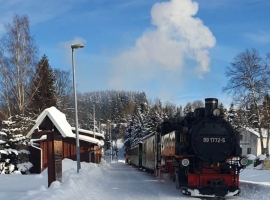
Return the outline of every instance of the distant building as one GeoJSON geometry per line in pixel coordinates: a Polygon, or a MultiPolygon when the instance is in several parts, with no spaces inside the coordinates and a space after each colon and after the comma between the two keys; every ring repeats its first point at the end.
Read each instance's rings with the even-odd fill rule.
{"type": "MultiPolygon", "coordinates": [[[[243,128],[241,132],[240,133],[240,145],[242,148],[242,155],[252,154],[257,156],[261,154],[262,154],[261,149],[260,137],[259,132],[254,129],[248,128],[243,128]]],[[[264,148],[263,153],[266,153],[267,132],[269,130],[265,129],[262,129],[263,139],[264,148]]]]}

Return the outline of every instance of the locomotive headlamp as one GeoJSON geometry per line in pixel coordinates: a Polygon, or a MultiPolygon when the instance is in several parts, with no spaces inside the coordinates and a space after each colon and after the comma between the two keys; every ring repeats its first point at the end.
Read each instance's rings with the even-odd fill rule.
{"type": "Polygon", "coordinates": [[[189,164],[189,159],[185,158],[184,158],[181,163],[184,167],[188,166],[189,164]]]}
{"type": "Polygon", "coordinates": [[[246,166],[248,163],[248,159],[246,158],[242,158],[241,160],[240,158],[240,163],[242,166],[246,166]]]}
{"type": "Polygon", "coordinates": [[[219,116],[221,112],[220,109],[216,108],[213,110],[213,115],[215,116],[219,116]]]}

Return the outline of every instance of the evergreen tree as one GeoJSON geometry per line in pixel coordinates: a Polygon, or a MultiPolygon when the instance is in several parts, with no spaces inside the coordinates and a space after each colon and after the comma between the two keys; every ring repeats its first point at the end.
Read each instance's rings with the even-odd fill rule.
{"type": "Polygon", "coordinates": [[[234,107],[234,105],[232,102],[228,111],[227,118],[227,120],[232,124],[234,124],[236,116],[236,111],[234,107]]]}
{"type": "Polygon", "coordinates": [[[36,74],[33,81],[33,85],[32,90],[35,90],[34,95],[32,99],[31,106],[32,111],[35,113],[39,113],[45,109],[52,106],[56,106],[56,100],[57,102],[56,93],[56,87],[55,83],[56,81],[52,68],[50,67],[48,58],[44,55],[38,64],[36,68],[36,74]]]}
{"type": "Polygon", "coordinates": [[[227,110],[221,102],[218,106],[218,108],[219,108],[221,112],[221,117],[222,115],[225,120],[226,118],[227,110]]]}

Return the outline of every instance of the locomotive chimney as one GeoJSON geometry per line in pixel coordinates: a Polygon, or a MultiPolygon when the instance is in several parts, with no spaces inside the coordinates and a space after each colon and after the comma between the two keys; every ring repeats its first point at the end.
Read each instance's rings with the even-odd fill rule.
{"type": "Polygon", "coordinates": [[[218,99],[214,98],[206,98],[205,101],[205,115],[208,116],[212,115],[213,110],[218,107],[218,99]]]}

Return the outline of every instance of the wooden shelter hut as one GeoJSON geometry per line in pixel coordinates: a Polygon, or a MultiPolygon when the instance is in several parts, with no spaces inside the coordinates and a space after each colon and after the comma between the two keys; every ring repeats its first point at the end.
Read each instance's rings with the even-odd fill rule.
{"type": "MultiPolygon", "coordinates": [[[[69,123],[67,122],[65,114],[64,114],[54,107],[51,107],[44,110],[37,118],[36,123],[32,128],[27,135],[27,137],[31,138],[29,144],[29,152],[30,150],[29,160],[35,166],[29,171],[32,173],[39,173],[45,169],[48,165],[48,145],[53,149],[54,155],[61,159],[68,158],[73,160],[77,160],[76,153],[76,139],[75,128],[71,127],[69,123]],[[52,144],[48,143],[53,140],[52,144]]],[[[80,152],[80,162],[90,162],[99,163],[101,160],[101,155],[103,150],[104,142],[104,134],[99,133],[95,133],[95,134],[91,131],[82,129],[78,129],[79,134],[80,152]]]]}

